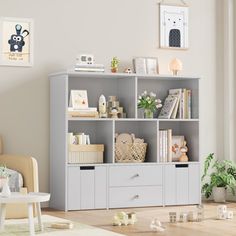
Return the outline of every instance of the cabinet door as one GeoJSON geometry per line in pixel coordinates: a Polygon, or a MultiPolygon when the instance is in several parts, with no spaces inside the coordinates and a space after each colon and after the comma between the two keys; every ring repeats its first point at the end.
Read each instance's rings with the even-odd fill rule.
{"type": "Polygon", "coordinates": [[[175,165],[176,173],[176,203],[177,205],[181,205],[188,204],[189,200],[188,196],[189,194],[189,180],[188,182],[189,175],[188,164],[177,164],[175,165]]]}
{"type": "Polygon", "coordinates": [[[165,166],[164,177],[164,199],[165,205],[175,205],[176,203],[176,172],[175,165],[167,165],[165,166]]]}
{"type": "Polygon", "coordinates": [[[68,188],[67,197],[67,209],[70,210],[80,210],[80,168],[78,167],[69,167],[68,170],[68,175],[67,184],[68,188]]]}
{"type": "Polygon", "coordinates": [[[200,165],[198,164],[191,164],[189,167],[189,204],[200,204],[200,165]]]}
{"type": "Polygon", "coordinates": [[[97,209],[102,208],[106,208],[107,206],[107,168],[104,166],[100,166],[95,168],[95,208],[97,209]]]}
{"type": "Polygon", "coordinates": [[[84,166],[86,167],[80,167],[81,176],[80,186],[81,184],[81,209],[94,209],[95,207],[95,201],[94,203],[95,195],[95,190],[94,192],[95,184],[95,168],[93,167],[88,167],[84,166]]]}

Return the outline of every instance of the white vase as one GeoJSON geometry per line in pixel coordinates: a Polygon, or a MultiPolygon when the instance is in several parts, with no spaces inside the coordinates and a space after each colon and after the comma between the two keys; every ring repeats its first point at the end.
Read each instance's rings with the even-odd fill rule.
{"type": "Polygon", "coordinates": [[[11,194],[10,187],[9,189],[8,181],[4,181],[6,182],[3,184],[1,195],[3,197],[9,197],[11,194]]]}
{"type": "Polygon", "coordinates": [[[221,203],[226,202],[226,188],[224,187],[214,187],[213,190],[213,198],[215,202],[221,203]]]}

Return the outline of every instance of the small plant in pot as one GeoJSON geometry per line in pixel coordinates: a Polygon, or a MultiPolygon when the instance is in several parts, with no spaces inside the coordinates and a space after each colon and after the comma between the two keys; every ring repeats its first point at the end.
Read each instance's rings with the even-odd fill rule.
{"type": "Polygon", "coordinates": [[[236,165],[232,161],[226,160],[216,160],[214,156],[214,153],[210,153],[212,154],[209,154],[204,163],[204,172],[202,178],[203,185],[202,187],[202,191],[204,194],[206,198],[208,198],[212,195],[215,202],[225,202],[226,200],[226,189],[230,189],[233,195],[235,195],[236,179],[236,165]]]}

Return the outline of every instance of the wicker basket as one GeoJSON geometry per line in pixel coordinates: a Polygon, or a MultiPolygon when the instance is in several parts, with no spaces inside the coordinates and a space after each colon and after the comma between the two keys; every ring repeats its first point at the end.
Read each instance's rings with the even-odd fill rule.
{"type": "Polygon", "coordinates": [[[115,161],[118,162],[144,162],[146,154],[147,144],[148,143],[140,143],[124,144],[116,143],[115,146],[115,161]]]}

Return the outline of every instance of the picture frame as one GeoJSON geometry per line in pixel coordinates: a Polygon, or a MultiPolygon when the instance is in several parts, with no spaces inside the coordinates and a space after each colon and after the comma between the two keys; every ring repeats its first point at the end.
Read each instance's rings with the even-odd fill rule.
{"type": "Polygon", "coordinates": [[[159,71],[158,58],[154,57],[138,57],[133,59],[134,69],[136,74],[143,74],[154,75],[159,73],[159,71]]]}
{"type": "Polygon", "coordinates": [[[73,109],[73,110],[84,109],[88,109],[88,101],[87,90],[71,90],[70,95],[70,107],[74,108],[73,109]]]}
{"type": "Polygon", "coordinates": [[[184,50],[188,49],[189,45],[188,38],[188,23],[189,9],[187,5],[180,6],[178,5],[169,5],[161,4],[159,5],[160,15],[160,48],[173,49],[180,49],[184,50]]]}
{"type": "Polygon", "coordinates": [[[34,34],[33,19],[29,18],[22,18],[0,17],[0,35],[1,33],[0,42],[0,65],[5,66],[20,66],[29,67],[33,66],[33,40],[34,34]]]}
{"type": "Polygon", "coordinates": [[[179,157],[183,154],[182,153],[180,150],[181,147],[183,146],[185,138],[184,136],[172,136],[172,161],[179,161],[179,157]]]}

